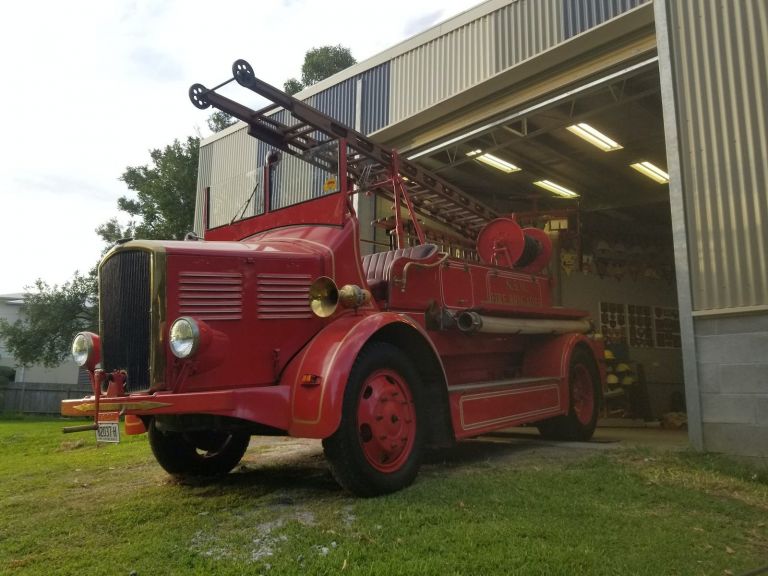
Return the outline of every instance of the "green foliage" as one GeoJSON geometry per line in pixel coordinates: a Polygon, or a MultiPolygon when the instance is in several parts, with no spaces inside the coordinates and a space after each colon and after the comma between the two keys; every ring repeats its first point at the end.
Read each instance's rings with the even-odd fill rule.
{"type": "Polygon", "coordinates": [[[98,324],[98,313],[95,300],[96,288],[96,276],[94,270],[84,276],[76,272],[72,280],[60,286],[51,286],[41,280],[37,280],[34,291],[25,294],[21,318],[12,323],[0,318],[0,336],[5,342],[5,346],[15,358],[18,364],[23,366],[38,363],[51,367],[58,365],[69,353],[72,339],[76,333],[85,330],[96,331],[98,324]]]}
{"type": "Polygon", "coordinates": [[[122,239],[135,237],[135,221],[131,221],[124,225],[119,222],[117,217],[114,217],[96,228],[96,232],[104,240],[105,244],[101,254],[106,253],[115,243],[122,239]]]}
{"type": "MultiPolygon", "coordinates": [[[[136,198],[120,197],[117,208],[132,219],[122,226],[117,218],[112,218],[95,229],[109,247],[122,238],[163,239],[181,239],[193,226],[199,146],[199,138],[190,137],[182,142],[176,140],[165,148],[150,150],[151,164],[126,168],[120,179],[136,194],[136,198]]],[[[21,366],[39,363],[49,366],[57,366],[69,353],[72,339],[77,332],[85,330],[97,331],[98,324],[96,268],[84,277],[76,272],[72,280],[61,286],[51,286],[42,280],[37,280],[34,290],[25,295],[22,318],[12,324],[0,319],[0,337],[21,366]]],[[[215,122],[225,122],[226,118],[220,117],[215,122]]]]}
{"type": "Polygon", "coordinates": [[[350,49],[339,45],[334,46],[325,46],[310,49],[306,52],[301,71],[301,81],[291,78],[284,83],[285,92],[292,95],[356,63],[356,59],[352,55],[350,49]]]}
{"type": "Polygon", "coordinates": [[[125,227],[114,218],[98,227],[96,231],[109,244],[120,238],[131,237],[146,239],[182,239],[193,225],[199,146],[199,138],[188,137],[184,143],[177,140],[163,149],[150,150],[152,164],[127,168],[120,179],[127,184],[128,188],[136,193],[135,199],[124,196],[118,199],[118,209],[133,218],[125,227]]]}
{"type": "Polygon", "coordinates": [[[222,111],[214,111],[207,120],[208,129],[215,133],[220,131],[232,125],[236,122],[236,118],[222,111]]]}
{"type": "Polygon", "coordinates": [[[0,387],[8,384],[9,383],[14,381],[15,377],[15,369],[7,366],[0,366],[0,387]]]}
{"type": "Polygon", "coordinates": [[[300,81],[295,78],[291,78],[284,83],[284,90],[288,95],[293,95],[299,92],[304,89],[303,85],[300,81]]]}
{"type": "Polygon", "coordinates": [[[302,76],[301,80],[304,86],[310,86],[356,63],[355,59],[348,48],[338,45],[336,46],[324,46],[307,51],[302,68],[302,76]]]}

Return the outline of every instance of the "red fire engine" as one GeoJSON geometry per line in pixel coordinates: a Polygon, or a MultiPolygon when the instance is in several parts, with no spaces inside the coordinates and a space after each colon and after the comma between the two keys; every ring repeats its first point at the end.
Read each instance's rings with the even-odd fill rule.
{"type": "Polygon", "coordinates": [[[161,466],[172,475],[215,475],[229,472],[240,461],[252,435],[286,435],[320,439],[334,475],[342,486],[363,497],[399,490],[414,481],[426,446],[443,444],[502,428],[533,423],[548,438],[587,440],[594,432],[604,377],[601,343],[584,312],[551,305],[552,279],[544,273],[552,248],[547,234],[536,228],[522,229],[513,218],[505,218],[437,176],[308,105],[257,79],[249,63],[239,59],[233,66],[233,78],[211,90],[197,84],[189,88],[192,101],[200,110],[213,106],[245,122],[259,157],[266,159],[253,190],[232,220],[218,222],[211,207],[216,190],[206,190],[203,237],[192,234],[184,241],[129,241],[115,246],[99,265],[100,332],[78,334],[73,344],[74,359],[90,372],[94,396],[62,402],[62,414],[93,416],[94,424],[68,430],[97,429],[97,439],[118,439],[117,420],[124,415],[126,434],[148,433],[151,448],[161,466]],[[357,194],[374,194],[392,204],[392,216],[376,223],[388,228],[392,249],[363,256],[354,199],[357,194]],[[273,102],[257,112],[216,92],[232,80],[273,102]]]}

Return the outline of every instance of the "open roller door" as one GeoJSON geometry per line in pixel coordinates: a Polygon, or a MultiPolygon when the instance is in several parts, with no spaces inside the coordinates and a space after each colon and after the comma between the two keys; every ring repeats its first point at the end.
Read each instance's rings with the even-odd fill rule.
{"type": "Polygon", "coordinates": [[[651,421],[685,410],[670,209],[658,63],[647,37],[633,38],[623,58],[613,52],[614,63],[594,54],[580,66],[583,77],[571,71],[559,89],[543,91],[559,83],[551,78],[539,78],[540,92],[531,91],[530,84],[518,91],[513,80],[506,89],[499,87],[499,78],[488,82],[495,95],[477,99],[478,104],[436,111],[408,120],[377,135],[379,139],[399,145],[404,155],[419,162],[503,214],[513,214],[523,223],[545,229],[556,247],[550,271],[555,280],[555,298],[561,305],[588,309],[605,338],[610,353],[608,359],[610,392],[604,417],[651,421]],[[535,96],[503,109],[501,102],[515,102],[515,93],[527,90],[535,96]]]}

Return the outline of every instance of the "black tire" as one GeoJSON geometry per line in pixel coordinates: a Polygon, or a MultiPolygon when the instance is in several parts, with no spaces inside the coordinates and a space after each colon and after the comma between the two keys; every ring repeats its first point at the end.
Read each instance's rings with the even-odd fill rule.
{"type": "Polygon", "coordinates": [[[333,475],[341,486],[359,496],[368,497],[394,492],[411,484],[417,475],[424,451],[424,437],[422,387],[418,373],[406,355],[396,347],[386,343],[374,342],[363,348],[352,367],[344,394],[341,423],[337,431],[331,436],[323,440],[323,447],[333,475]]]}
{"type": "Polygon", "coordinates": [[[586,349],[580,347],[575,349],[572,355],[569,367],[569,410],[567,415],[557,417],[537,423],[540,434],[546,439],[550,440],[573,441],[588,441],[592,436],[596,427],[599,410],[600,394],[600,380],[593,355],[586,349]]]}
{"type": "Polygon", "coordinates": [[[157,461],[169,474],[179,477],[191,476],[208,477],[227,474],[238,464],[247,449],[251,435],[241,432],[210,431],[176,432],[164,432],[158,429],[153,418],[148,430],[150,446],[157,461]]]}

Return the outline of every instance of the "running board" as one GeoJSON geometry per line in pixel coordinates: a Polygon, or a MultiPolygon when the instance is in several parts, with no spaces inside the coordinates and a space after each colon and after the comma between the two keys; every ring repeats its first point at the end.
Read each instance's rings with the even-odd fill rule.
{"type": "Polygon", "coordinates": [[[560,378],[554,377],[528,377],[524,378],[517,378],[470,383],[463,384],[447,387],[449,393],[485,390],[500,388],[521,388],[534,385],[551,384],[556,384],[560,383],[560,378]]]}

